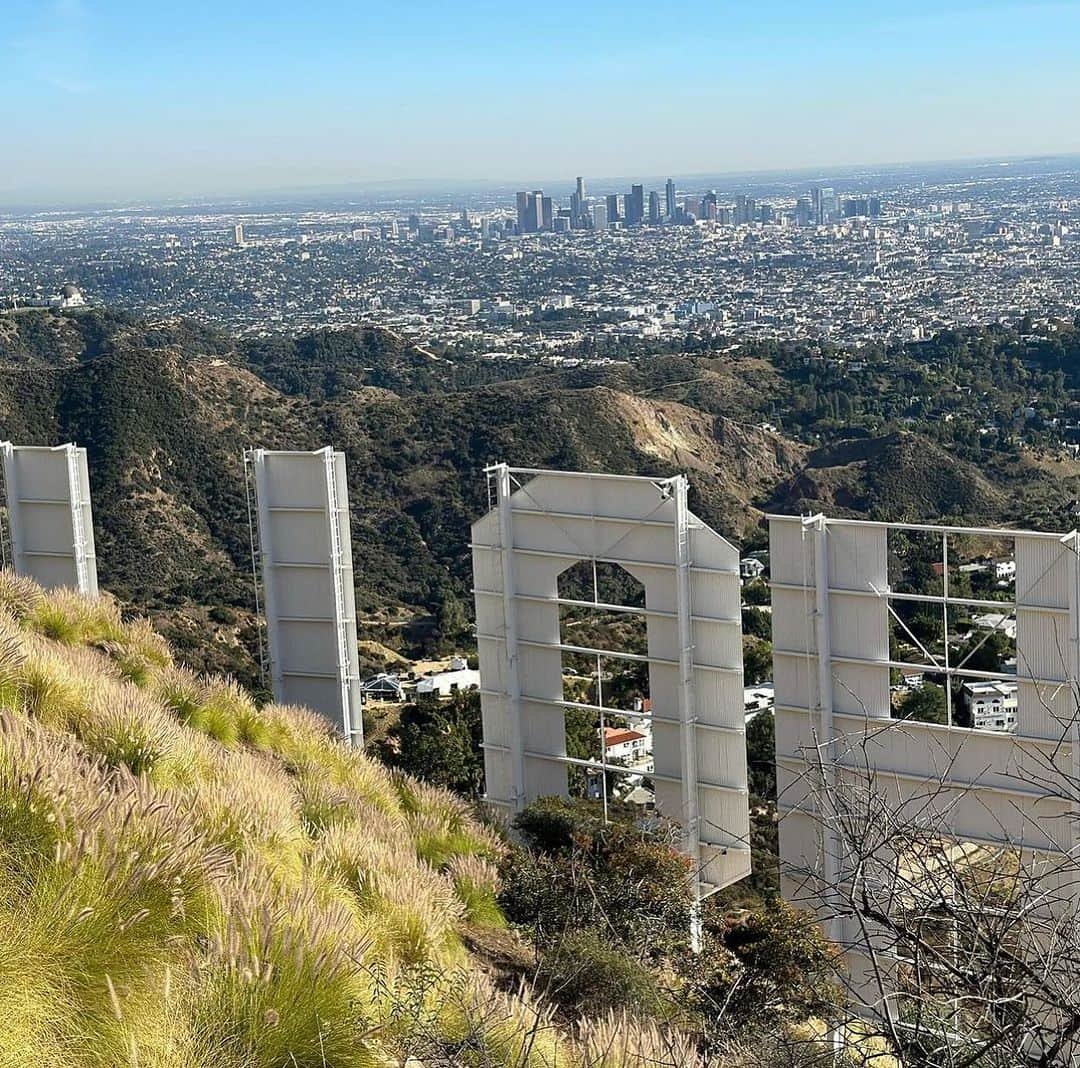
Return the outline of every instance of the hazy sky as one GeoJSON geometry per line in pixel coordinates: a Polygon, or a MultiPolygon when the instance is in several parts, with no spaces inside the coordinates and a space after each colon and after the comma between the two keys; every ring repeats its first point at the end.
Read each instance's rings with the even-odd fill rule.
{"type": "Polygon", "coordinates": [[[807,166],[1080,151],[1080,1],[1055,3],[958,0],[771,0],[728,2],[589,0],[522,3],[475,0],[294,0],[1,0],[0,24],[0,200],[119,199],[428,178],[540,180],[576,175],[689,174],[807,166]]]}

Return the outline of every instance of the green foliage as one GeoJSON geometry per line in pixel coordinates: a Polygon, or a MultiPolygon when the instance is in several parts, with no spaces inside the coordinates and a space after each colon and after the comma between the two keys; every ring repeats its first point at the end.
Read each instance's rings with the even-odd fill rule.
{"type": "Polygon", "coordinates": [[[568,932],[550,947],[541,959],[538,974],[539,983],[546,996],[570,1010],[590,1016],[597,1016],[616,1011],[625,1011],[644,1016],[663,1016],[671,1012],[670,1002],[662,996],[657,975],[601,930],[590,928],[568,932]]]}
{"type": "Polygon", "coordinates": [[[767,583],[761,579],[755,579],[745,584],[742,588],[742,601],[749,606],[761,606],[771,604],[771,592],[767,583]]]}
{"type": "Polygon", "coordinates": [[[972,634],[959,651],[956,663],[962,663],[966,669],[992,672],[1000,672],[1006,659],[1015,655],[1015,641],[1011,639],[1000,629],[989,633],[977,631],[972,634]]]}
{"type": "Polygon", "coordinates": [[[762,799],[775,801],[777,791],[775,760],[775,718],[772,710],[758,712],[746,726],[746,741],[749,787],[750,793],[762,799]]]}
{"type": "Polygon", "coordinates": [[[767,641],[772,641],[772,619],[771,614],[757,607],[751,606],[742,608],[742,617],[743,633],[767,641]]]}
{"type": "Polygon", "coordinates": [[[732,918],[707,905],[704,911],[703,953],[687,962],[688,1002],[701,1016],[706,1032],[714,1041],[719,1035],[763,1029],[774,1032],[785,1020],[792,1022],[814,1017],[832,1020],[842,1004],[842,992],[837,979],[839,951],[825,939],[815,919],[779,901],[771,901],[763,910],[732,918]]]}
{"type": "Polygon", "coordinates": [[[744,680],[747,686],[755,685],[768,680],[772,678],[772,642],[759,640],[749,636],[743,638],[743,652],[744,680]]]}
{"type": "Polygon", "coordinates": [[[532,803],[514,820],[527,848],[515,850],[502,865],[503,889],[499,899],[509,919],[528,928],[540,946],[556,945],[569,931],[598,930],[639,960],[657,960],[686,946],[690,916],[689,863],[657,829],[646,829],[631,822],[604,824],[594,806],[548,798],[532,803]]]}
{"type": "Polygon", "coordinates": [[[374,746],[375,755],[385,763],[423,780],[467,796],[477,795],[483,778],[482,735],[479,693],[472,691],[452,695],[447,701],[429,697],[403,706],[399,721],[390,731],[387,739],[374,746]]]}
{"type": "Polygon", "coordinates": [[[894,711],[894,717],[928,723],[945,724],[948,718],[945,690],[941,686],[925,681],[922,685],[903,694],[894,711]]]}
{"type": "MultiPolygon", "coordinates": [[[[112,608],[62,595],[40,596],[20,625],[0,618],[0,693],[7,707],[0,716],[0,1064],[54,1068],[181,1067],[206,1064],[226,1068],[378,1068],[404,1060],[422,1020],[406,1011],[418,995],[440,1004],[472,970],[458,931],[504,924],[497,900],[502,842],[449,793],[391,773],[335,739],[327,726],[305,710],[257,706],[232,681],[200,679],[172,666],[140,624],[123,623],[112,608]],[[138,684],[116,656],[143,643],[151,650],[138,684]],[[420,968],[436,985],[413,985],[420,968]]],[[[515,1036],[490,1027],[488,1048],[512,1058],[484,1063],[517,1067],[515,1036]]],[[[517,998],[506,996],[511,1021],[528,1014],[517,998]]]]}
{"type": "Polygon", "coordinates": [[[440,648],[454,650],[467,635],[469,624],[464,605],[452,590],[446,590],[442,594],[436,609],[436,628],[440,648]]]}

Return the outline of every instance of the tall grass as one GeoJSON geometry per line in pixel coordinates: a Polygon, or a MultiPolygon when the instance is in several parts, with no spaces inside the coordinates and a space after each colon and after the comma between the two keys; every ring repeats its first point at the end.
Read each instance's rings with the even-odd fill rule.
{"type": "Polygon", "coordinates": [[[246,1068],[251,1065],[352,1068],[382,1068],[387,1062],[371,1023],[370,996],[364,972],[358,965],[368,946],[349,934],[355,928],[348,911],[320,904],[310,893],[299,893],[272,907],[260,902],[257,895],[239,897],[221,937],[215,943],[200,968],[200,985],[193,1007],[192,1024],[207,1062],[218,1068],[246,1068]]]}
{"type": "Polygon", "coordinates": [[[479,977],[459,935],[467,925],[502,925],[496,897],[501,840],[452,795],[395,774],[339,742],[329,725],[305,709],[257,704],[232,679],[202,678],[173,663],[168,649],[147,622],[128,620],[109,597],[87,602],[68,590],[45,594],[32,584],[0,572],[0,1068],[386,1068],[416,1054],[427,1064],[503,1068],[625,1068],[621,1062],[584,1058],[596,1036],[572,1041],[544,1007],[526,996],[501,993],[479,977]]]}

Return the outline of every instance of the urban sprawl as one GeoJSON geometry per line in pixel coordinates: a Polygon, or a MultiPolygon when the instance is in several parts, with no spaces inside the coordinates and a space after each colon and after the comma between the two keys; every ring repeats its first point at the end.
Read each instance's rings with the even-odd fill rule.
{"type": "Polygon", "coordinates": [[[1080,306],[1080,164],[1060,161],[1042,168],[989,163],[965,172],[852,173],[827,181],[773,180],[741,191],[668,180],[595,190],[579,177],[562,196],[537,190],[439,193],[427,197],[369,196],[362,200],[299,204],[190,205],[0,215],[0,297],[6,305],[93,303],[118,305],[149,317],[184,315],[246,334],[371,322],[397,331],[418,343],[490,357],[559,364],[598,360],[695,338],[723,347],[762,338],[817,340],[855,348],[872,341],[918,340],[946,327],[1074,316],[1080,306]]]}

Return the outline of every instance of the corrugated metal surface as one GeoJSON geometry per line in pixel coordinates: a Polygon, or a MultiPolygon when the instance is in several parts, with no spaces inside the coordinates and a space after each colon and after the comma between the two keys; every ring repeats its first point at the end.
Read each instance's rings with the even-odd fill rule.
{"type": "MultiPolygon", "coordinates": [[[[1014,734],[891,720],[888,597],[856,596],[860,592],[886,591],[887,531],[883,526],[826,523],[828,539],[831,707],[819,712],[818,661],[814,632],[817,604],[811,531],[793,517],[770,517],[770,543],[774,610],[774,679],[776,687],[776,752],[781,811],[780,843],[783,894],[828,918],[825,853],[830,839],[817,812],[823,802],[822,790],[874,792],[892,808],[897,823],[909,819],[961,841],[1000,842],[1042,852],[1070,849],[1073,843],[1075,807],[1061,788],[1061,773],[1075,774],[1076,699],[1069,681],[1077,679],[1077,563],[1073,541],[1016,534],[1018,731],[1014,734]],[[815,763],[821,752],[831,756],[823,775],[815,763]],[[867,663],[837,662],[839,657],[867,663]]],[[[830,932],[841,941],[858,933],[832,921],[830,932]]],[[[849,961],[857,971],[866,960],[854,952],[849,961]]],[[[950,534],[978,537],[975,532],[951,530],[950,534]]]]}
{"type": "Polygon", "coordinates": [[[278,702],[307,705],[326,718],[358,745],[363,741],[348,494],[344,454],[327,449],[314,452],[253,451],[248,457],[254,469],[264,604],[267,622],[274,696],[278,702]]]}
{"type": "Polygon", "coordinates": [[[17,573],[32,578],[48,590],[66,586],[92,598],[98,594],[97,571],[86,450],[70,444],[55,447],[21,446],[3,443],[4,471],[14,567],[17,573]]]}
{"type": "MultiPolygon", "coordinates": [[[[557,761],[566,753],[561,650],[546,647],[560,641],[558,576],[579,560],[607,560],[622,566],[644,586],[647,628],[649,692],[655,716],[677,721],[680,693],[676,573],[676,510],[669,488],[641,480],[614,480],[595,475],[551,472],[523,478],[509,500],[512,541],[506,548],[514,586],[518,639],[534,644],[520,644],[516,674],[522,696],[516,711],[509,691],[511,672],[507,656],[507,625],[503,596],[503,556],[497,507],[474,524],[472,534],[486,754],[487,794],[492,803],[514,805],[511,716],[520,715],[524,761],[521,801],[567,792],[567,769],[557,761]]],[[[699,722],[731,728],[722,732],[701,727],[695,730],[702,882],[707,890],[731,883],[749,873],[749,815],[747,810],[738,551],[690,515],[690,601],[695,708],[699,722]]],[[[657,807],[677,820],[684,815],[679,722],[653,722],[653,750],[657,807]]]]}

